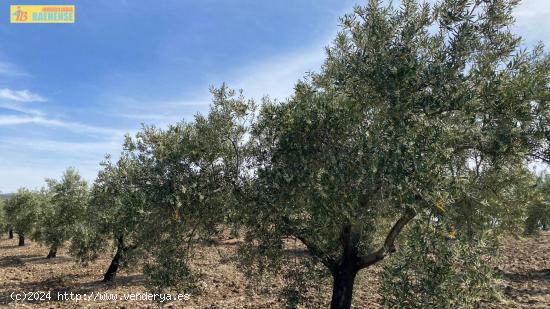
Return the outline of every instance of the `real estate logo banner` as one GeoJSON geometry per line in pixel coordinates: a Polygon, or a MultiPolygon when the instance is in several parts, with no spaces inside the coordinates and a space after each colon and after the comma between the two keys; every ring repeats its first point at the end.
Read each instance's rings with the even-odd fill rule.
{"type": "Polygon", "coordinates": [[[10,5],[10,22],[13,23],[75,23],[75,5],[10,5]]]}

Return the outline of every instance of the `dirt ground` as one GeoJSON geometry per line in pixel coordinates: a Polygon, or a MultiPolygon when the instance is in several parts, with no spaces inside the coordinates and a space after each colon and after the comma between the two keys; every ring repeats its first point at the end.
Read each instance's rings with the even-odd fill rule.
{"type": "MultiPolygon", "coordinates": [[[[160,306],[168,308],[269,308],[280,307],[284,303],[277,292],[285,285],[281,278],[274,278],[261,285],[249,283],[227,258],[228,254],[235,249],[235,244],[229,241],[218,245],[200,248],[199,259],[195,266],[204,274],[202,285],[202,293],[187,295],[188,299],[179,300],[161,304],[148,300],[139,299],[133,300],[123,299],[129,297],[147,297],[144,279],[139,273],[128,271],[121,271],[113,285],[100,282],[103,273],[109,263],[109,259],[103,259],[84,267],[68,256],[65,250],[60,251],[57,258],[52,260],[44,259],[48,249],[30,241],[25,247],[17,247],[17,239],[7,239],[4,234],[0,240],[0,307],[67,308],[154,308],[160,306]],[[24,292],[27,297],[42,299],[42,301],[14,301],[13,298],[24,297],[24,292]],[[49,291],[50,301],[46,300],[49,291]],[[85,296],[94,299],[84,300],[85,296]]],[[[496,308],[550,308],[550,233],[546,233],[535,239],[510,240],[505,244],[503,261],[499,267],[502,277],[499,283],[503,288],[503,298],[499,304],[491,304],[496,308]]],[[[354,299],[354,308],[377,308],[380,297],[377,293],[379,266],[361,272],[357,278],[354,299]]],[[[328,307],[330,291],[328,285],[326,289],[308,297],[311,302],[311,307],[328,307]]]]}

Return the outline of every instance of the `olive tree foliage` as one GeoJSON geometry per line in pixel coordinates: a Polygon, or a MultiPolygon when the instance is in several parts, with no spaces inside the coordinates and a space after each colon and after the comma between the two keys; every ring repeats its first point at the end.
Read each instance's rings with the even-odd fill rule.
{"type": "Polygon", "coordinates": [[[19,246],[25,245],[25,241],[33,232],[37,225],[39,211],[44,203],[44,199],[41,192],[34,192],[24,188],[21,188],[6,201],[4,210],[5,212],[5,217],[7,221],[13,229],[14,232],[18,234],[19,240],[19,246]]]}
{"type": "Polygon", "coordinates": [[[382,304],[388,308],[423,308],[427,307],[448,308],[456,307],[465,308],[478,308],[481,302],[490,302],[499,297],[498,285],[496,282],[500,248],[499,243],[501,236],[520,235],[524,226],[524,219],[529,209],[536,199],[537,193],[534,187],[536,177],[524,165],[515,168],[503,167],[470,172],[468,184],[461,193],[457,194],[454,202],[446,206],[438,204],[436,210],[420,214],[411,228],[404,231],[403,239],[398,250],[383,267],[381,286],[382,304]]]}
{"type": "Polygon", "coordinates": [[[487,240],[498,241],[501,235],[510,235],[519,236],[523,231],[525,218],[531,206],[537,200],[536,181],[535,175],[524,166],[509,167],[505,166],[498,166],[494,168],[488,168],[479,172],[470,172],[469,176],[463,175],[464,179],[468,178],[468,182],[450,205],[444,209],[438,209],[438,219],[446,222],[451,230],[462,238],[466,238],[472,241],[487,240]]]}
{"type": "Polygon", "coordinates": [[[541,176],[537,179],[536,188],[536,194],[533,200],[529,205],[525,222],[525,229],[524,231],[526,235],[535,235],[539,234],[541,230],[546,232],[550,227],[550,175],[546,174],[541,176]]]}
{"type": "Polygon", "coordinates": [[[125,156],[134,160],[139,167],[140,190],[144,193],[143,216],[136,237],[140,241],[138,245],[148,253],[144,272],[151,280],[151,286],[160,289],[167,287],[181,289],[192,287],[198,274],[192,271],[189,262],[193,255],[195,245],[202,240],[219,238],[223,223],[237,221],[235,207],[249,176],[243,168],[251,158],[247,154],[247,129],[254,116],[254,103],[224,86],[218,89],[212,89],[213,102],[208,115],[196,115],[193,122],[182,121],[163,130],[152,127],[146,127],[136,135],[135,139],[127,139],[125,145],[125,156]]]}
{"type": "Polygon", "coordinates": [[[418,220],[406,234],[404,238],[404,242],[396,253],[390,257],[383,267],[380,294],[382,298],[382,305],[387,308],[478,308],[483,303],[493,302],[498,293],[494,278],[493,268],[487,260],[494,248],[491,243],[483,242],[461,241],[461,239],[450,239],[445,231],[424,220],[418,220]]]}
{"type": "Polygon", "coordinates": [[[71,240],[79,227],[87,220],[86,212],[89,196],[89,189],[87,183],[78,173],[74,168],[68,168],[63,174],[60,180],[51,179],[47,179],[47,192],[44,193],[47,201],[41,209],[36,231],[34,233],[36,239],[50,248],[47,258],[52,258],[56,257],[57,251],[65,242],[71,240]]]}
{"type": "Polygon", "coordinates": [[[287,103],[263,105],[253,134],[256,163],[255,195],[248,210],[249,228],[246,233],[246,244],[242,251],[247,261],[256,261],[248,269],[279,271],[287,258],[284,254],[285,239],[299,239],[317,263],[322,264],[333,279],[332,308],[350,308],[352,301],[354,279],[359,271],[380,261],[396,249],[395,242],[405,226],[417,216],[439,211],[442,218],[446,215],[443,209],[464,207],[462,201],[466,195],[474,213],[486,206],[503,210],[488,212],[492,223],[509,214],[503,192],[497,192],[489,202],[482,177],[506,174],[506,169],[517,170],[530,155],[546,151],[546,140],[541,130],[546,129],[550,59],[540,46],[529,52],[520,48],[521,39],[509,31],[513,23],[512,10],[518,1],[497,0],[487,1],[440,1],[433,6],[412,0],[404,0],[398,8],[372,0],[366,6],[355,8],[354,13],[342,18],[342,30],[327,51],[327,58],[320,72],[297,84],[294,95],[287,103]]]}
{"type": "Polygon", "coordinates": [[[77,232],[78,236],[73,238],[71,245],[71,254],[77,257],[84,263],[94,260],[112,245],[116,249],[112,261],[104,275],[103,281],[108,282],[113,281],[120,266],[134,265],[134,258],[138,258],[143,255],[139,250],[139,240],[136,235],[141,228],[145,218],[145,194],[142,189],[141,174],[142,170],[135,160],[123,153],[119,160],[113,163],[109,156],[102,164],[103,169],[99,172],[91,191],[89,205],[87,209],[85,222],[77,232]]]}

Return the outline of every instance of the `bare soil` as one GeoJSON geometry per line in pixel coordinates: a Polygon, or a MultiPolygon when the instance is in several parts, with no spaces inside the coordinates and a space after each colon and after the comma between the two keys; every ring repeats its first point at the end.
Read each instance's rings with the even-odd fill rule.
{"type": "MultiPolygon", "coordinates": [[[[201,293],[190,293],[189,299],[162,303],[145,300],[127,300],[122,298],[132,293],[137,297],[143,297],[147,291],[144,278],[140,273],[130,270],[121,270],[114,284],[101,283],[102,276],[109,264],[113,252],[106,252],[105,257],[85,267],[75,262],[73,258],[69,257],[66,250],[61,248],[56,259],[45,259],[48,249],[30,241],[23,247],[17,247],[17,239],[7,239],[3,234],[0,243],[0,307],[67,308],[153,308],[157,307],[176,308],[269,308],[280,307],[285,303],[278,293],[284,286],[284,279],[277,277],[267,279],[264,284],[250,283],[237,269],[236,265],[228,258],[235,249],[235,241],[227,241],[216,245],[200,247],[194,267],[203,274],[201,293]],[[14,301],[13,297],[22,297],[22,293],[39,292],[50,292],[50,300],[14,301]],[[118,297],[118,300],[76,300],[77,295],[84,296],[118,297]],[[74,300],[69,300],[72,291],[74,300]],[[68,299],[58,296],[66,294],[68,299]]],[[[493,308],[550,308],[550,233],[543,233],[540,237],[506,241],[504,246],[502,262],[498,267],[502,278],[499,282],[503,289],[503,296],[499,303],[489,304],[493,308]]],[[[377,292],[380,265],[361,272],[357,278],[354,299],[354,308],[379,308],[380,296],[377,292]]],[[[330,294],[330,285],[325,283],[326,287],[308,297],[309,307],[328,307],[330,294]]],[[[46,294],[35,293],[33,297],[45,299],[46,294]]]]}

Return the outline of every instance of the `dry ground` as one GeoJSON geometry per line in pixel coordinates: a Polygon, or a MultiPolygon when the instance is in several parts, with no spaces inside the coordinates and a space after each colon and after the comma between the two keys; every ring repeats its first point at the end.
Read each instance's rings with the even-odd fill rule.
{"type": "MultiPolygon", "coordinates": [[[[8,240],[4,234],[0,242],[0,307],[75,308],[87,307],[96,308],[115,308],[158,307],[157,303],[150,301],[131,301],[127,300],[107,301],[57,301],[57,293],[71,292],[81,294],[98,293],[123,297],[125,293],[143,293],[147,291],[142,276],[137,272],[121,271],[115,284],[104,284],[99,281],[110,261],[106,259],[100,260],[85,267],[78,264],[62,249],[58,254],[58,258],[51,260],[44,259],[48,249],[31,242],[24,247],[18,247],[16,239],[8,240]],[[52,300],[27,303],[14,302],[11,298],[16,292],[50,291],[52,300]]],[[[234,242],[228,241],[218,245],[201,247],[198,261],[195,266],[204,274],[204,285],[203,292],[199,294],[191,294],[189,301],[176,301],[164,306],[170,308],[267,308],[280,307],[282,300],[277,293],[285,283],[279,278],[274,278],[261,285],[249,283],[226,257],[236,248],[234,242]]],[[[550,308],[550,233],[546,233],[536,239],[510,240],[505,245],[503,261],[500,266],[504,296],[501,303],[490,305],[496,308],[550,308]]],[[[354,299],[354,308],[378,308],[379,296],[376,291],[379,266],[362,272],[358,277],[354,299]]],[[[319,292],[322,296],[310,295],[311,307],[327,307],[330,290],[327,289],[319,292]]]]}

